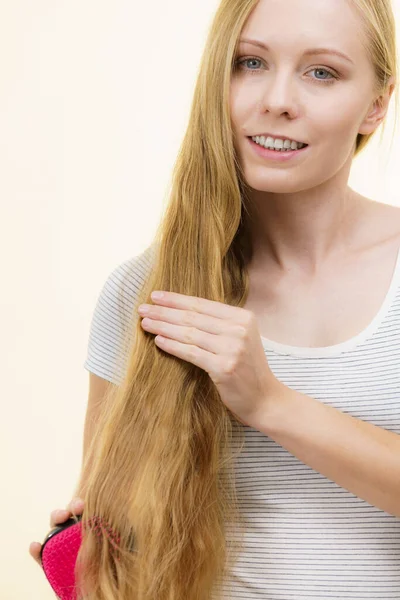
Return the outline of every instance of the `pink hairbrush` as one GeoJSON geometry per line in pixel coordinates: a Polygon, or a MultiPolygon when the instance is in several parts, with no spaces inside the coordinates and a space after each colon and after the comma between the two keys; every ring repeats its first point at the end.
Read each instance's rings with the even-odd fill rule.
{"type": "MultiPolygon", "coordinates": [[[[75,580],[75,569],[77,557],[82,540],[82,531],[81,516],[77,516],[78,523],[73,517],[69,519],[64,523],[59,525],[52,529],[47,535],[42,545],[40,556],[44,573],[56,595],[61,600],[77,600],[75,580]]],[[[97,535],[101,535],[101,527],[105,528],[112,539],[118,543],[120,539],[107,524],[104,520],[95,517],[89,521],[95,525],[93,529],[97,535]]]]}

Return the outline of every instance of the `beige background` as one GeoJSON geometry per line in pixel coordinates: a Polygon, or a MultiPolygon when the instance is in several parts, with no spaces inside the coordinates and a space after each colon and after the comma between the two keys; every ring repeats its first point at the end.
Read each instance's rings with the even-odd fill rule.
{"type": "MultiPolygon", "coordinates": [[[[49,529],[50,511],[66,506],[77,481],[81,463],[83,427],[88,391],[88,373],[84,369],[90,322],[98,294],[110,272],[123,261],[142,252],[151,241],[166,194],[171,171],[186,124],[198,66],[206,33],[218,0],[133,2],[126,0],[67,0],[3,1],[0,6],[0,185],[1,211],[0,225],[1,295],[1,418],[0,433],[1,467],[1,516],[0,597],[5,600],[49,600],[55,597],[41,570],[28,553],[30,541],[42,541],[49,529]]],[[[387,151],[393,126],[394,102],[392,98],[386,135],[380,148],[379,133],[369,149],[353,163],[350,185],[361,193],[389,204],[400,205],[400,137],[398,133],[390,156],[387,151]]],[[[400,19],[400,0],[393,0],[398,23],[400,19]]]]}

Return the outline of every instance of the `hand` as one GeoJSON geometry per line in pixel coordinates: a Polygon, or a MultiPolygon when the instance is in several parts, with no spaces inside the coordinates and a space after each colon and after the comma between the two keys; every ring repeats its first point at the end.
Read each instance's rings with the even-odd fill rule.
{"type": "Polygon", "coordinates": [[[151,295],[155,305],[141,305],[138,310],[141,316],[147,315],[141,324],[146,331],[156,334],[155,342],[159,348],[177,357],[192,363],[206,371],[216,386],[223,402],[238,420],[242,423],[258,429],[261,416],[274,400],[283,384],[275,377],[269,367],[254,314],[245,309],[201,298],[170,292],[164,292],[164,296],[158,299],[151,295]],[[146,314],[142,310],[142,306],[150,308],[146,314]]]}
{"type": "MultiPolygon", "coordinates": [[[[57,509],[52,512],[50,518],[50,528],[52,529],[57,526],[65,522],[70,518],[72,514],[71,509],[73,509],[76,515],[80,515],[83,513],[84,503],[82,499],[78,498],[74,498],[67,506],[67,510],[63,510],[57,509]]],[[[40,555],[42,544],[38,542],[32,542],[29,547],[29,552],[36,562],[42,567],[40,555]]]]}

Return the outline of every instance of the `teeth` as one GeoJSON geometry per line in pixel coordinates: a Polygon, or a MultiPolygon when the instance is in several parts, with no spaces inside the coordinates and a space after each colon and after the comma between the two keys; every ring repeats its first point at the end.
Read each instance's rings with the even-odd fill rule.
{"type": "Polygon", "coordinates": [[[275,139],[269,136],[266,139],[265,136],[255,136],[251,139],[258,144],[266,148],[273,149],[280,151],[294,150],[304,148],[305,144],[292,141],[288,139],[283,140],[281,139],[275,139]]]}

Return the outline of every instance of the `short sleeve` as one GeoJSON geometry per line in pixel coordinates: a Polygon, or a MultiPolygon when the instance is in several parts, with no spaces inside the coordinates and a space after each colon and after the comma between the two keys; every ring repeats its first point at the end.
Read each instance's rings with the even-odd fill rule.
{"type": "Polygon", "coordinates": [[[127,360],[132,342],[133,318],[136,313],[135,308],[137,298],[142,287],[150,274],[154,255],[154,246],[149,246],[143,253],[120,264],[109,275],[100,292],[91,321],[86,360],[84,364],[85,369],[119,386],[125,374],[127,365],[127,360]]]}

